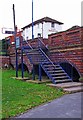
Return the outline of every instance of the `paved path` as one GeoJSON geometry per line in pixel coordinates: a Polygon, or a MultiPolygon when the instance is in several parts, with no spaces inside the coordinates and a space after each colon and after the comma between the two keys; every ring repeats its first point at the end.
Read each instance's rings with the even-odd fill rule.
{"type": "Polygon", "coordinates": [[[28,111],[28,112],[25,113],[15,118],[81,118],[82,116],[82,110],[83,106],[82,106],[83,104],[81,103],[82,101],[83,92],[78,92],[80,93],[69,94],[65,95],[60,98],[56,99],[51,102],[44,105],[40,106],[28,111]]]}

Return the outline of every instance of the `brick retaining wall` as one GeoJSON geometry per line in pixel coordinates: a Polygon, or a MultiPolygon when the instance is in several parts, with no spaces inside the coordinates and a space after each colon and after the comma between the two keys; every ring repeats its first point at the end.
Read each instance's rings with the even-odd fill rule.
{"type": "MultiPolygon", "coordinates": [[[[48,39],[41,40],[43,41],[45,45],[48,45],[49,50],[48,55],[53,62],[62,62],[66,61],[70,63],[75,66],[76,70],[77,69],[81,76],[83,76],[83,58],[82,54],[83,48],[82,46],[83,42],[83,27],[77,27],[73,29],[72,29],[57,33],[49,35],[48,38],[48,39]]],[[[15,68],[15,48],[13,44],[9,49],[10,58],[11,64],[13,64],[15,68]]],[[[32,66],[26,56],[24,54],[24,64],[27,65],[27,66],[29,70],[30,72],[32,68],[32,66]]],[[[30,40],[28,40],[28,43],[32,46],[37,48],[38,44],[38,40],[36,37],[36,39],[32,41],[30,40]]],[[[21,63],[21,57],[19,53],[19,57],[18,59],[20,65],[21,63]]],[[[21,51],[19,50],[18,50],[19,52],[21,51]]]]}
{"type": "Polygon", "coordinates": [[[8,67],[10,63],[10,59],[9,56],[0,56],[0,68],[4,68],[8,67]]]}
{"type": "Polygon", "coordinates": [[[75,66],[75,67],[83,77],[83,55],[82,57],[83,53],[83,45],[82,47],[83,41],[83,28],[77,27],[79,28],[73,29],[75,30],[70,30],[54,34],[49,35],[49,41],[50,53],[49,51],[48,55],[53,62],[62,62],[66,61],[70,63],[75,66]]]}

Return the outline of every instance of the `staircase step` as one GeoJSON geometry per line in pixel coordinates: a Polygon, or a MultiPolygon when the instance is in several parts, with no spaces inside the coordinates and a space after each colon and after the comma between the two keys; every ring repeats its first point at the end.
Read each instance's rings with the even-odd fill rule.
{"type": "Polygon", "coordinates": [[[61,76],[57,77],[53,77],[53,79],[58,80],[56,79],[61,79],[70,78],[67,76],[61,76]]]}
{"type": "Polygon", "coordinates": [[[41,56],[41,54],[37,53],[31,53],[27,52],[28,55],[33,55],[31,56],[36,55],[41,56]]]}
{"type": "Polygon", "coordinates": [[[68,75],[65,73],[55,73],[50,75],[54,76],[59,76],[68,75]]]}
{"type": "Polygon", "coordinates": [[[33,60],[35,63],[35,61],[39,62],[43,62],[44,61],[45,62],[47,60],[43,60],[39,58],[37,59],[38,58],[34,58],[33,60]]]}
{"type": "Polygon", "coordinates": [[[56,84],[54,85],[55,87],[66,88],[70,88],[74,87],[83,86],[83,83],[77,82],[70,82],[66,83],[62,83],[57,85],[56,84]]]}
{"type": "Polygon", "coordinates": [[[43,65],[46,65],[51,64],[51,63],[47,61],[48,62],[42,62],[43,65]]]}
{"type": "Polygon", "coordinates": [[[62,89],[67,92],[73,92],[71,93],[78,92],[83,92],[83,86],[78,86],[78,87],[66,88],[62,89]]]}
{"type": "Polygon", "coordinates": [[[49,86],[53,87],[62,88],[64,91],[73,93],[74,92],[82,92],[83,90],[83,83],[77,82],[67,82],[65,83],[54,84],[50,83],[52,84],[46,84],[49,86]]]}
{"type": "Polygon", "coordinates": [[[36,49],[30,49],[29,52],[35,52],[35,51],[39,52],[39,50],[35,48],[36,49]]]}
{"type": "Polygon", "coordinates": [[[54,82],[58,83],[62,83],[69,82],[73,82],[69,79],[65,79],[61,80],[57,80],[54,82]]]}
{"type": "MultiPolygon", "coordinates": [[[[54,65],[48,64],[46,65],[43,66],[45,67],[52,67],[54,65]]],[[[55,65],[55,67],[59,67],[59,65],[55,65]]]]}
{"type": "Polygon", "coordinates": [[[50,79],[55,81],[57,83],[62,82],[60,83],[64,82],[68,82],[72,80],[70,79],[69,78],[67,75],[68,74],[64,72],[64,70],[59,66],[61,65],[55,64],[53,63],[42,49],[38,49],[34,50],[36,49],[32,50],[34,49],[29,50],[25,49],[26,54],[32,64],[37,64],[41,63],[41,67],[42,67],[50,79]]]}
{"type": "Polygon", "coordinates": [[[49,72],[50,69],[52,71],[57,70],[61,70],[61,68],[59,67],[50,68],[52,67],[48,68],[50,67],[46,68],[49,72]]]}
{"type": "Polygon", "coordinates": [[[49,70],[49,73],[56,73],[54,74],[59,73],[63,73],[65,71],[61,70],[55,70],[57,71],[53,70],[55,71],[49,70]]]}

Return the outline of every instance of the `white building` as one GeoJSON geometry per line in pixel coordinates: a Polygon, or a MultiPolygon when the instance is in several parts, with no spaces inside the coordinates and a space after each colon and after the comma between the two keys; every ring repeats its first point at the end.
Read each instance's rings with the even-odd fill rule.
{"type": "MultiPolygon", "coordinates": [[[[34,26],[33,28],[33,32],[34,38],[40,37],[44,38],[48,38],[48,34],[54,33],[58,32],[62,30],[62,25],[63,23],[48,17],[45,17],[43,18],[33,22],[34,26]]],[[[26,40],[32,39],[32,23],[30,23],[30,24],[22,28],[23,30],[23,38],[26,40]]]]}

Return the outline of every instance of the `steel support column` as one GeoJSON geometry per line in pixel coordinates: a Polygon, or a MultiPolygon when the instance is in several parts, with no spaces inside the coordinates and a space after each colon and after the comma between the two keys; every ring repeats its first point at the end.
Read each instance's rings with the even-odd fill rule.
{"type": "Polygon", "coordinates": [[[18,77],[18,54],[17,56],[18,52],[17,54],[16,42],[16,31],[15,18],[15,12],[14,3],[13,5],[13,15],[14,27],[14,37],[15,45],[15,49],[16,61],[16,77],[18,77]]]}
{"type": "Polygon", "coordinates": [[[35,69],[33,64],[33,72],[32,70],[33,74],[33,80],[35,80],[35,69]]]}
{"type": "Polygon", "coordinates": [[[39,63],[39,80],[40,82],[42,78],[41,69],[41,65],[39,63]]]}
{"type": "Polygon", "coordinates": [[[22,67],[21,65],[22,69],[22,79],[24,76],[24,70],[23,59],[23,47],[21,50],[21,63],[22,67]]]}

